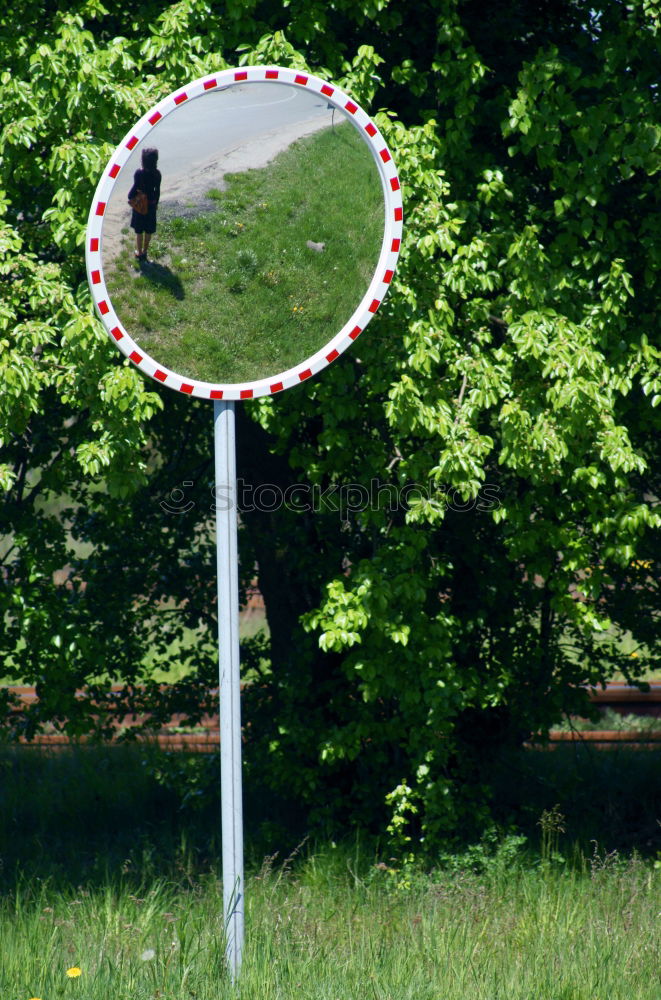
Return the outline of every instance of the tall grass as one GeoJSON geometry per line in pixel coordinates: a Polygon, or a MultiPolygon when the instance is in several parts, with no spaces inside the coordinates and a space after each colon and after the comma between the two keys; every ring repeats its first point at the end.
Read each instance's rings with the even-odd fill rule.
{"type": "Polygon", "coordinates": [[[207,199],[199,211],[186,206],[162,218],[152,246],[153,260],[139,267],[133,263],[129,239],[122,256],[107,268],[106,281],[115,310],[135,340],[159,362],[182,375],[209,381],[236,383],[277,374],[304,361],[328,342],[348,320],[366,292],[378,259],[383,231],[383,197],[379,176],[368,148],[351,125],[346,123],[294,142],[266,168],[226,176],[227,190],[209,192],[218,209],[209,212],[207,199]],[[308,241],[325,247],[321,251],[308,247],[308,241]]]}
{"type": "MultiPolygon", "coordinates": [[[[267,798],[249,773],[246,788],[247,881],[246,892],[246,948],[238,995],[248,1000],[638,1000],[661,1000],[658,923],[661,906],[661,864],[613,851],[604,819],[619,803],[606,799],[602,815],[587,800],[591,788],[597,800],[613,787],[615,755],[597,754],[570,795],[567,786],[570,757],[555,753],[524,755],[531,774],[518,784],[521,811],[536,810],[528,837],[495,834],[455,854],[439,847],[425,869],[393,859],[370,840],[336,846],[327,841],[316,847],[273,856],[276,819],[290,832],[280,835],[280,843],[294,845],[294,823],[286,824],[282,803],[267,798]],[[603,836],[587,852],[567,841],[569,826],[579,827],[582,813],[603,836]]],[[[234,995],[224,969],[218,797],[196,797],[202,772],[184,754],[165,755],[152,748],[98,748],[53,753],[4,749],[0,763],[0,996],[21,1000],[76,997],[80,1000],[223,1000],[234,995]],[[168,761],[188,777],[185,788],[168,783],[168,761]]],[[[637,799],[636,780],[645,784],[654,803],[654,753],[622,757],[622,779],[637,799]]],[[[620,801],[620,822],[630,808],[620,801]]],[[[614,790],[625,799],[624,782],[614,790]]]]}
{"type": "MultiPolygon", "coordinates": [[[[462,858],[448,870],[402,872],[341,849],[328,848],[297,863],[292,870],[266,863],[247,878],[246,945],[238,995],[248,1000],[340,1000],[660,1000],[661,985],[657,929],[661,895],[661,873],[645,863],[608,860],[571,872],[523,864],[506,851],[478,871],[462,858]]],[[[157,879],[132,888],[121,884],[57,893],[47,884],[25,885],[0,905],[0,992],[13,998],[77,996],[89,1000],[160,998],[210,1000],[234,995],[224,970],[220,885],[214,874],[176,884],[157,879]],[[82,970],[75,982],[65,974],[72,967],[82,970]]]]}

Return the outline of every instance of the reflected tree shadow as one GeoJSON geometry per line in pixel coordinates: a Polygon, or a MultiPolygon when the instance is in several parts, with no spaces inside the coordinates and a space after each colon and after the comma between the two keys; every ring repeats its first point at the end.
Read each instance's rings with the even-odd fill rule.
{"type": "Polygon", "coordinates": [[[179,277],[169,268],[154,261],[142,261],[140,264],[140,271],[142,275],[155,285],[163,288],[170,292],[174,298],[180,301],[185,299],[185,294],[183,286],[179,277]]]}

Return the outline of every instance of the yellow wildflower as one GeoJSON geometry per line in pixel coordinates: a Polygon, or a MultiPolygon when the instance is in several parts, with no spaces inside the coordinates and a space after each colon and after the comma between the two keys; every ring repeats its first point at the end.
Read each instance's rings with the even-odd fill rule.
{"type": "Polygon", "coordinates": [[[79,967],[75,966],[66,970],[67,977],[72,978],[78,978],[81,974],[81,970],[79,967]]]}

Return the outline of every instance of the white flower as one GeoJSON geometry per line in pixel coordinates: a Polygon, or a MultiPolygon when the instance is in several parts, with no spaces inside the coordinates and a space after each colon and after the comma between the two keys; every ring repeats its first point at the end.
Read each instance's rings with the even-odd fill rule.
{"type": "Polygon", "coordinates": [[[146,949],[141,955],[141,960],[148,961],[154,959],[156,953],[154,949],[146,949]]]}

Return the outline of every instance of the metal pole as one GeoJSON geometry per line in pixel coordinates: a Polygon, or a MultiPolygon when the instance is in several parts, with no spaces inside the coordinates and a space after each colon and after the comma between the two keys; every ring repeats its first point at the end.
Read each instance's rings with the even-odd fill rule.
{"type": "Polygon", "coordinates": [[[237,522],[235,427],[235,410],[233,401],[214,400],[215,497],[217,542],[217,575],[218,597],[221,800],[223,902],[226,941],[226,958],[232,982],[236,982],[240,970],[244,932],[244,896],[240,688],[239,643],[237,522]]]}

